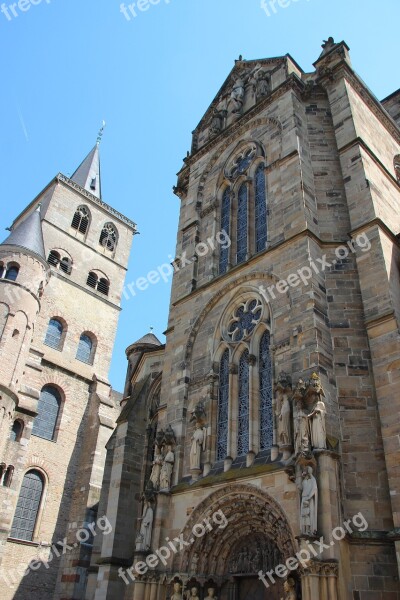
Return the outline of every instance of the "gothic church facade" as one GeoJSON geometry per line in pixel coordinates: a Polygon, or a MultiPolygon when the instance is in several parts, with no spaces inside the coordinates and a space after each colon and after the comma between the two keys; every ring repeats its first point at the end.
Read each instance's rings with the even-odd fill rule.
{"type": "Polygon", "coordinates": [[[181,202],[174,277],[165,347],[152,333],[127,348],[128,372],[121,414],[108,446],[99,512],[106,512],[113,525],[112,535],[95,540],[86,594],[87,600],[243,599],[384,600],[399,599],[399,414],[400,340],[399,213],[400,92],[379,103],[353,70],[347,45],[328,39],[312,73],[305,73],[289,55],[265,60],[238,61],[193,134],[192,150],[184,161],[175,190],[181,202]]]}

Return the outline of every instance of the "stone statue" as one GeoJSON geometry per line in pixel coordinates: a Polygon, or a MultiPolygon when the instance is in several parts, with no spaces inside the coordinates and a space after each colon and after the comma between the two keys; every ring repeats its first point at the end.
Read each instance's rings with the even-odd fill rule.
{"type": "Polygon", "coordinates": [[[291,408],[288,396],[287,394],[283,394],[283,399],[280,411],[279,418],[279,428],[278,426],[279,434],[279,440],[280,444],[285,445],[291,445],[292,441],[291,428],[291,408]]]}
{"type": "Polygon", "coordinates": [[[325,404],[320,397],[314,407],[312,411],[308,416],[310,422],[311,444],[313,448],[320,449],[324,449],[327,447],[326,440],[326,426],[325,421],[326,409],[325,404]]]}
{"type": "Polygon", "coordinates": [[[310,536],[316,535],[317,529],[318,494],[318,489],[316,480],[314,476],[312,467],[308,466],[306,470],[302,474],[303,480],[302,485],[301,508],[301,514],[300,518],[302,534],[310,536]]]}
{"type": "Polygon", "coordinates": [[[207,431],[205,427],[202,427],[201,423],[197,422],[195,430],[192,437],[192,443],[190,453],[190,469],[194,469],[196,470],[200,469],[201,461],[201,450],[205,451],[206,447],[206,443],[207,431]]]}
{"type": "Polygon", "coordinates": [[[284,585],[285,597],[280,599],[283,600],[297,600],[297,595],[295,587],[295,582],[293,578],[288,578],[284,583],[284,585]]]}
{"type": "Polygon", "coordinates": [[[147,500],[144,505],[143,513],[141,523],[140,531],[136,539],[136,551],[146,551],[150,549],[151,543],[152,527],[154,514],[153,509],[150,503],[147,500]]]}
{"type": "Polygon", "coordinates": [[[153,465],[150,477],[150,481],[153,483],[154,489],[158,489],[160,482],[160,477],[163,459],[160,448],[156,444],[155,450],[155,454],[154,458],[153,465]]]}
{"type": "Polygon", "coordinates": [[[164,459],[161,469],[160,476],[160,490],[169,490],[171,485],[171,481],[173,469],[174,461],[175,459],[173,450],[171,445],[167,445],[167,452],[164,459]]]}
{"type": "Polygon", "coordinates": [[[224,121],[227,114],[226,107],[226,102],[221,100],[216,107],[213,112],[210,128],[210,136],[214,136],[218,134],[223,130],[224,126],[224,121]]]}
{"type": "Polygon", "coordinates": [[[303,407],[302,402],[298,402],[297,407],[295,421],[295,451],[296,455],[300,453],[307,453],[309,450],[309,429],[308,414],[304,411],[303,407]]]}
{"type": "Polygon", "coordinates": [[[208,596],[203,600],[217,600],[217,598],[215,595],[215,589],[210,587],[210,588],[207,589],[208,596]]]}
{"type": "Polygon", "coordinates": [[[270,87],[268,75],[265,71],[261,70],[257,73],[256,78],[256,96],[257,98],[261,98],[267,95],[268,95],[269,91],[270,91],[270,87]]]}
{"type": "Polygon", "coordinates": [[[190,599],[188,598],[195,600],[200,600],[198,595],[198,591],[197,587],[192,587],[189,593],[188,594],[187,598],[190,599]]]}
{"type": "Polygon", "coordinates": [[[243,105],[244,96],[245,92],[243,80],[239,76],[235,81],[230,97],[229,104],[229,108],[231,113],[241,113],[243,105]]]}
{"type": "Polygon", "coordinates": [[[183,600],[182,591],[182,586],[179,582],[175,582],[173,586],[173,595],[171,596],[171,600],[183,600]]]}

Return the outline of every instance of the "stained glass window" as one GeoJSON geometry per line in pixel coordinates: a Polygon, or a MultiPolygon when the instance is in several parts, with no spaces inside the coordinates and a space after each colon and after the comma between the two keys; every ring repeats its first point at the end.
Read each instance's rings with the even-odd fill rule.
{"type": "Polygon", "coordinates": [[[80,339],[77,351],[76,358],[82,362],[89,364],[91,362],[92,354],[93,343],[91,338],[85,334],[80,335],[80,339]]]}
{"type": "Polygon", "coordinates": [[[228,436],[228,422],[229,400],[229,350],[226,348],[220,362],[219,383],[218,414],[217,417],[217,460],[223,460],[226,458],[228,450],[227,446],[228,436]]]}
{"type": "Polygon", "coordinates": [[[248,230],[248,188],[245,183],[239,188],[238,199],[237,222],[237,265],[246,260],[248,248],[247,242],[248,230]]]}
{"type": "Polygon", "coordinates": [[[15,512],[10,535],[13,538],[29,541],[32,541],[44,487],[44,481],[42,476],[38,470],[31,470],[25,474],[22,484],[15,512]]]}
{"type": "Polygon", "coordinates": [[[239,380],[238,425],[237,452],[237,456],[242,456],[248,453],[249,449],[249,353],[246,349],[242,354],[239,363],[239,380]]]}
{"type": "Polygon", "coordinates": [[[254,299],[240,305],[235,311],[228,327],[228,333],[232,340],[232,341],[237,342],[250,335],[261,318],[262,310],[261,301],[254,299]]]}
{"type": "Polygon", "coordinates": [[[264,165],[260,165],[257,170],[255,176],[255,228],[256,248],[256,252],[266,249],[267,237],[267,209],[266,186],[264,165]]]}
{"type": "Polygon", "coordinates": [[[63,332],[63,325],[59,320],[55,319],[51,319],[49,322],[44,343],[49,346],[56,349],[60,349],[62,336],[63,332]]]}
{"type": "Polygon", "coordinates": [[[230,173],[230,177],[235,178],[242,174],[246,172],[256,154],[256,148],[249,148],[246,152],[237,157],[232,168],[230,173]]]}
{"type": "MultiPolygon", "coordinates": [[[[227,188],[224,192],[222,199],[221,214],[221,231],[224,231],[227,237],[230,235],[230,213],[231,209],[230,188],[227,188]]],[[[220,250],[219,265],[219,273],[222,274],[227,272],[229,261],[229,247],[225,247],[221,246],[220,250]]]]}
{"type": "Polygon", "coordinates": [[[34,420],[32,430],[32,434],[48,440],[53,440],[55,428],[57,422],[61,401],[61,397],[59,391],[54,387],[47,385],[41,391],[38,403],[38,413],[34,420]]]}
{"type": "Polygon", "coordinates": [[[272,365],[270,351],[270,335],[267,330],[261,338],[259,352],[259,375],[260,397],[260,451],[271,448],[273,440],[273,424],[272,401],[272,365]]]}

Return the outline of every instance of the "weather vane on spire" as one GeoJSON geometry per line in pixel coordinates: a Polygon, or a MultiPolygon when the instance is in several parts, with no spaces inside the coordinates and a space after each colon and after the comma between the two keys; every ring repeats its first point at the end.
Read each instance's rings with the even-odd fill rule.
{"type": "Polygon", "coordinates": [[[104,131],[106,124],[106,123],[103,119],[102,124],[102,125],[99,131],[97,139],[97,144],[98,146],[101,142],[104,131]]]}

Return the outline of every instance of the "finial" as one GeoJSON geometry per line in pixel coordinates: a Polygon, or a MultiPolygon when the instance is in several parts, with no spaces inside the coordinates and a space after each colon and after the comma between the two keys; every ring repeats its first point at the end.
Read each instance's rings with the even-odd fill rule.
{"type": "Polygon", "coordinates": [[[40,213],[41,211],[41,209],[42,203],[39,203],[36,208],[35,210],[40,213]]]}
{"type": "Polygon", "coordinates": [[[97,139],[97,145],[100,145],[106,124],[106,123],[103,119],[102,124],[102,125],[99,131],[97,139]]]}
{"type": "Polygon", "coordinates": [[[154,330],[154,327],[150,326],[150,332],[151,334],[154,330]]]}

